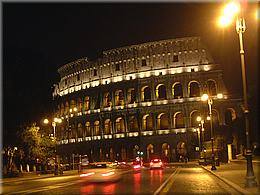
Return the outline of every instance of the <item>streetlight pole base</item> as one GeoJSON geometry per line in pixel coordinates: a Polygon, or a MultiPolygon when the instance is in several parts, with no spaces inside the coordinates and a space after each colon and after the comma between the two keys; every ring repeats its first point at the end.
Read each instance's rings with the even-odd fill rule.
{"type": "Polygon", "coordinates": [[[256,181],[255,180],[255,176],[250,176],[252,177],[246,177],[246,181],[245,186],[246,188],[257,187],[258,185],[256,181]]]}
{"type": "Polygon", "coordinates": [[[211,171],[212,169],[213,171],[218,169],[216,167],[215,165],[211,167],[211,171]]]}

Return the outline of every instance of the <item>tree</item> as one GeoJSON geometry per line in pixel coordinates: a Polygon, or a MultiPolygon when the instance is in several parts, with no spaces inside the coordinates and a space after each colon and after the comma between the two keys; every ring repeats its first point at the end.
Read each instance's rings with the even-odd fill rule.
{"type": "Polygon", "coordinates": [[[27,157],[29,161],[34,161],[46,162],[48,158],[50,158],[54,156],[55,150],[55,140],[50,137],[43,129],[40,129],[40,127],[36,126],[36,123],[33,123],[32,126],[27,127],[23,129],[21,134],[22,144],[27,157]]]}

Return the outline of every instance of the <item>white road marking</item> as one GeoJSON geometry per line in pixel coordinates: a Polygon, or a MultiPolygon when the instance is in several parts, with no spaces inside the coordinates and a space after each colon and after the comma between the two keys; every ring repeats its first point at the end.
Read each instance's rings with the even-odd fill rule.
{"type": "Polygon", "coordinates": [[[161,191],[166,185],[174,175],[175,175],[179,172],[179,168],[175,168],[177,169],[166,179],[168,180],[165,180],[161,186],[154,192],[154,195],[158,195],[161,191]]]}

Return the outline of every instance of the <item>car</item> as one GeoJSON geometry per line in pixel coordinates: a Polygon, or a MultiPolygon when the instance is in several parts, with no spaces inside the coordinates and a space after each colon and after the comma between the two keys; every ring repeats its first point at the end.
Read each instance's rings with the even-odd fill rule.
{"type": "Polygon", "coordinates": [[[122,177],[121,173],[115,169],[111,168],[108,167],[106,163],[91,163],[88,168],[84,169],[80,175],[80,178],[87,182],[93,183],[106,182],[115,182],[121,179],[122,177]]]}
{"type": "Polygon", "coordinates": [[[161,159],[157,158],[153,159],[150,161],[150,169],[159,168],[163,168],[163,163],[161,159]]]}
{"type": "Polygon", "coordinates": [[[138,158],[137,157],[134,161],[133,159],[132,165],[133,171],[136,172],[140,172],[141,170],[142,165],[142,161],[138,158]]]}

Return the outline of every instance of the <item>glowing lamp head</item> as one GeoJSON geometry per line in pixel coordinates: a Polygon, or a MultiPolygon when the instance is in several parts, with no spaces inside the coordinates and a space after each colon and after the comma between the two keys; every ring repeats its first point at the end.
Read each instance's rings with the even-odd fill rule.
{"type": "Polygon", "coordinates": [[[225,16],[220,16],[217,22],[218,24],[218,26],[222,27],[226,27],[230,25],[232,23],[233,19],[231,17],[225,16]]]}
{"type": "Polygon", "coordinates": [[[75,106],[73,109],[74,112],[77,112],[77,108],[75,106]]]}
{"type": "Polygon", "coordinates": [[[201,97],[202,102],[203,101],[207,101],[209,98],[208,94],[203,94],[201,97]]]}
{"type": "Polygon", "coordinates": [[[48,119],[44,119],[43,123],[46,124],[50,123],[49,122],[49,120],[48,119]]]}
{"type": "Polygon", "coordinates": [[[236,2],[233,2],[235,1],[229,3],[224,7],[223,12],[224,15],[232,18],[233,17],[239,13],[240,11],[240,4],[236,2]]]}
{"type": "Polygon", "coordinates": [[[223,99],[223,94],[222,93],[218,93],[217,96],[218,99],[223,99]]]}
{"type": "Polygon", "coordinates": [[[207,116],[207,120],[210,120],[210,116],[207,116]]]}
{"type": "Polygon", "coordinates": [[[200,122],[201,121],[201,117],[199,116],[196,118],[197,122],[200,122]]]}

